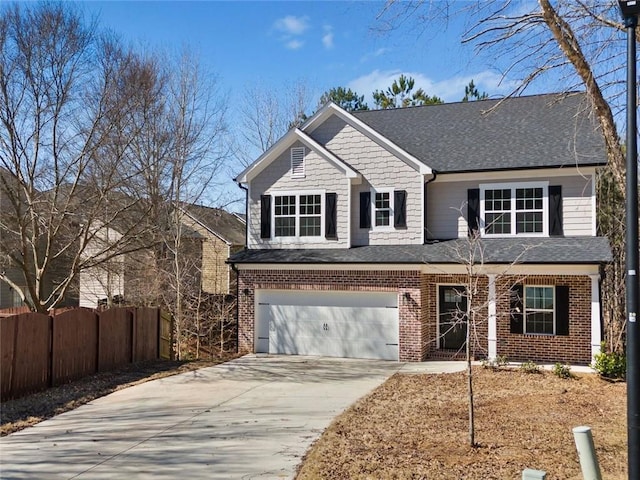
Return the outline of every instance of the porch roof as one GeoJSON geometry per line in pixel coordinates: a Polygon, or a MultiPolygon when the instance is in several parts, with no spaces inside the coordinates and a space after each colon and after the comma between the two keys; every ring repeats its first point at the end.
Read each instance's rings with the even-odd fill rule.
{"type": "Polygon", "coordinates": [[[473,250],[476,264],[596,264],[608,263],[613,259],[608,241],[605,237],[571,237],[521,238],[485,238],[475,241],[460,239],[433,242],[425,245],[385,245],[363,246],[346,249],[246,249],[238,252],[230,257],[227,262],[237,264],[267,264],[271,263],[294,264],[465,264],[473,250]]]}

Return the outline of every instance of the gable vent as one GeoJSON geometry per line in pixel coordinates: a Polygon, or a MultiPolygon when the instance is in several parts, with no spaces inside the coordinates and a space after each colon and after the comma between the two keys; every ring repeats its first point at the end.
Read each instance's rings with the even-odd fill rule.
{"type": "Polygon", "coordinates": [[[305,163],[304,165],[305,147],[292,147],[291,150],[291,178],[303,178],[305,175],[305,163]]]}

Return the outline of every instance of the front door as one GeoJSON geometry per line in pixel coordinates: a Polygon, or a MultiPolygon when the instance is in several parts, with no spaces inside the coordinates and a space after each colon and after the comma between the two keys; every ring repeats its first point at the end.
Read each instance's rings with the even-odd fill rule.
{"type": "Polygon", "coordinates": [[[440,285],[439,290],[439,348],[444,349],[452,349],[459,350],[464,346],[467,332],[467,298],[463,293],[466,289],[462,286],[458,286],[440,285]]]}

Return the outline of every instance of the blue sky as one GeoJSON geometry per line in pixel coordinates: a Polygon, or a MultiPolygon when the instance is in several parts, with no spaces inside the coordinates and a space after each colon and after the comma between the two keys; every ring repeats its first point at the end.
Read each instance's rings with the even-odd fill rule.
{"type": "Polygon", "coordinates": [[[302,2],[271,1],[253,2],[89,2],[82,4],[89,15],[98,15],[99,23],[135,45],[172,50],[187,46],[198,54],[203,64],[218,76],[222,87],[230,93],[232,101],[241,94],[244,87],[257,85],[279,89],[296,82],[303,82],[312,90],[314,101],[326,90],[335,86],[347,86],[370,99],[372,90],[386,88],[401,72],[416,78],[416,86],[447,101],[459,101],[464,94],[464,87],[472,77],[480,89],[495,95],[508,92],[509,82],[499,87],[500,75],[495,65],[475,56],[471,46],[462,46],[459,41],[464,27],[462,19],[450,20],[447,25],[435,24],[421,33],[407,25],[388,33],[380,33],[376,16],[385,4],[381,2],[332,2],[324,1],[302,2]]]}
{"type": "MultiPolygon", "coordinates": [[[[177,52],[185,46],[199,57],[201,66],[218,77],[219,86],[228,96],[230,108],[228,118],[231,132],[238,128],[238,108],[246,88],[265,89],[285,93],[289,87],[297,83],[305,85],[310,92],[309,114],[314,110],[321,94],[332,87],[342,86],[351,88],[359,94],[373,107],[371,93],[377,89],[385,89],[402,73],[416,79],[416,88],[422,88],[430,95],[436,95],[449,102],[462,100],[464,88],[472,78],[480,90],[495,96],[509,93],[512,80],[501,78],[498,59],[478,57],[472,47],[459,42],[464,30],[464,18],[450,18],[447,23],[432,24],[421,30],[416,29],[414,23],[406,22],[389,33],[380,33],[381,23],[375,19],[384,6],[384,2],[291,1],[231,2],[204,1],[196,2],[80,2],[87,16],[96,16],[100,27],[112,30],[120,38],[136,47],[177,52]]],[[[224,197],[241,198],[241,193],[230,179],[243,168],[232,163],[228,168],[229,180],[224,197]]],[[[232,209],[242,209],[241,203],[237,203],[232,209]]]]}

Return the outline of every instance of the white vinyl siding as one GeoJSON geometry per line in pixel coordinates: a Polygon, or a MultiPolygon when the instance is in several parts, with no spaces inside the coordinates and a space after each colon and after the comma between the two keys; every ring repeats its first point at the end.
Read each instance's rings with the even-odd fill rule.
{"type": "MultiPolygon", "coordinates": [[[[481,183],[508,183],[502,178],[497,182],[488,175],[483,176],[481,180],[452,181],[457,175],[445,175],[449,181],[442,181],[443,175],[427,185],[427,239],[445,239],[466,237],[468,233],[467,218],[467,190],[471,188],[478,188],[481,183]]],[[[562,185],[562,192],[563,228],[565,236],[593,236],[593,204],[595,200],[592,196],[591,176],[570,175],[566,176],[548,177],[549,185],[562,185]]],[[[527,177],[519,178],[515,177],[513,182],[538,182],[540,178],[527,177]]]]}
{"type": "MultiPolygon", "coordinates": [[[[311,136],[363,176],[363,182],[351,188],[352,206],[350,214],[353,245],[420,244],[423,239],[422,233],[423,199],[422,194],[423,176],[407,163],[391,154],[371,139],[334,115],[312,132],[311,136]],[[406,217],[407,228],[399,230],[394,228],[382,229],[360,229],[360,206],[359,199],[360,193],[381,188],[396,190],[405,190],[407,194],[406,217]]],[[[346,217],[338,216],[339,226],[346,217]]]]}
{"type": "Polygon", "coordinates": [[[288,149],[276,159],[251,181],[249,187],[249,228],[248,247],[253,248],[339,248],[348,246],[348,224],[343,219],[348,218],[349,181],[341,170],[337,169],[334,165],[312,150],[307,149],[305,155],[305,177],[292,179],[290,173],[291,162],[289,149],[288,149]],[[288,239],[286,243],[275,237],[268,239],[260,239],[260,196],[264,194],[270,194],[288,191],[292,192],[317,191],[337,193],[337,240],[325,240],[323,230],[320,237],[314,237],[316,241],[310,241],[308,236],[304,241],[296,238],[288,239]]]}

